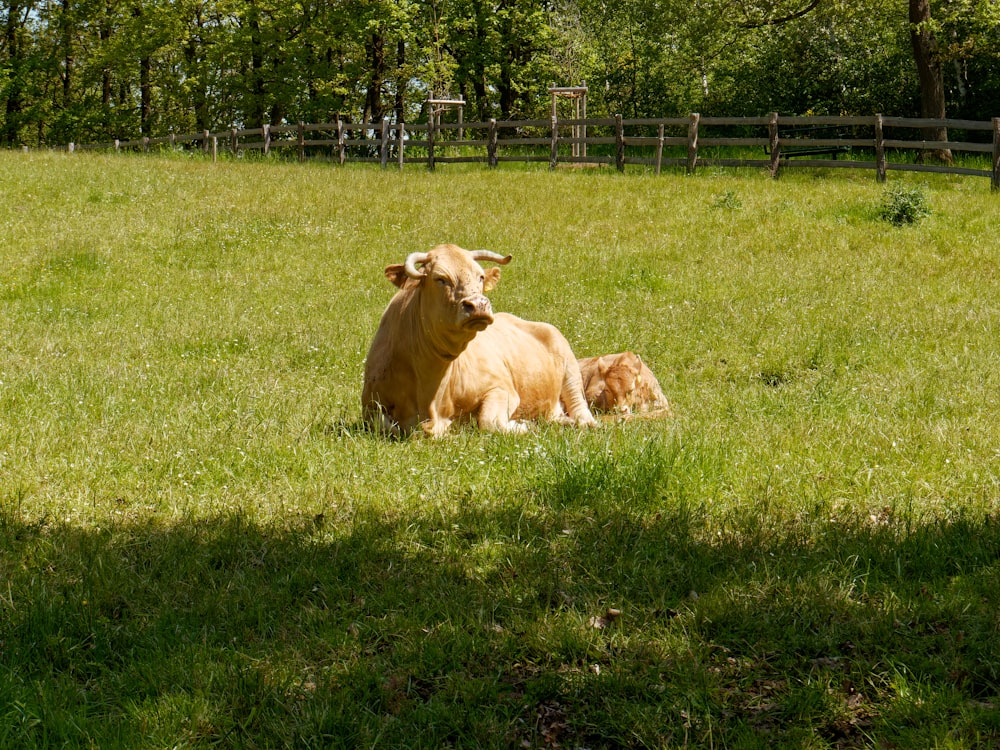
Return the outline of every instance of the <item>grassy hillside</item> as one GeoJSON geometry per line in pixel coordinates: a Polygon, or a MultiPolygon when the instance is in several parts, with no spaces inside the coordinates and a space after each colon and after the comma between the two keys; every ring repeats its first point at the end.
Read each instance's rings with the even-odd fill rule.
{"type": "Polygon", "coordinates": [[[1000,284],[995,233],[1000,201],[984,179],[889,176],[924,193],[932,214],[914,226],[896,227],[878,218],[886,193],[868,174],[710,172],[693,177],[600,171],[408,170],[0,152],[0,747],[846,747],[978,747],[1000,743],[1000,366],[1000,284]],[[360,382],[367,347],[393,290],[382,267],[445,241],[513,255],[492,298],[496,309],[557,324],[580,356],[632,349],[649,363],[675,408],[674,420],[613,423],[584,432],[544,424],[527,436],[493,436],[462,428],[443,440],[382,441],[358,429],[360,382]]]}

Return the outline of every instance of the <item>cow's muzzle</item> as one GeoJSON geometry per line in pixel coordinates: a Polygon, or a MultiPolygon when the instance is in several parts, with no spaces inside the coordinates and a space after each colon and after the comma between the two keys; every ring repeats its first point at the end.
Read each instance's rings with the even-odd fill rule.
{"type": "Polygon", "coordinates": [[[462,315],[464,319],[462,325],[467,328],[472,328],[478,330],[483,330],[491,324],[494,319],[491,304],[488,298],[482,295],[476,295],[462,300],[461,305],[462,315]]]}

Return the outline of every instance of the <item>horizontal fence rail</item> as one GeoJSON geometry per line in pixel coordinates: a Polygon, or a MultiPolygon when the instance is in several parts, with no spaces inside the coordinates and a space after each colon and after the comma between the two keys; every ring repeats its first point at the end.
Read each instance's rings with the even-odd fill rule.
{"type": "Polygon", "coordinates": [[[299,160],[322,148],[338,163],[367,162],[382,165],[424,164],[429,169],[444,163],[484,163],[492,168],[503,162],[547,162],[552,170],[561,165],[613,165],[622,172],[628,164],[653,167],[658,174],[664,167],[679,167],[693,174],[698,167],[759,167],[776,176],[787,167],[815,167],[871,169],[881,183],[889,171],[914,171],[990,177],[992,190],[1000,190],[1000,117],[988,121],[887,117],[785,116],[774,113],[761,117],[712,117],[695,113],[685,117],[628,119],[621,117],[573,119],[548,118],[532,120],[443,123],[352,123],[341,120],[325,123],[268,126],[92,144],[69,144],[68,150],[139,150],[199,148],[216,159],[221,149],[234,155],[247,151],[296,151],[299,160]],[[923,154],[940,150],[986,156],[990,169],[924,161],[923,154]],[[935,140],[943,130],[963,133],[964,140],[935,140]],[[889,160],[889,151],[903,156],[889,160]]]}

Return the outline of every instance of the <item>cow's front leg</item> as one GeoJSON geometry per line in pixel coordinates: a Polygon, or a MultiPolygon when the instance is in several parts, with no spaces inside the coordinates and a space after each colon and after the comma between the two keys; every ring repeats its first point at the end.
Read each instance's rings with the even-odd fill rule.
{"type": "Polygon", "coordinates": [[[479,411],[478,422],[480,428],[488,431],[522,433],[527,432],[530,426],[524,421],[510,420],[520,403],[519,396],[514,392],[509,392],[504,390],[494,389],[488,393],[483,400],[479,411]]]}
{"type": "Polygon", "coordinates": [[[421,421],[421,427],[427,435],[433,438],[439,438],[444,436],[448,430],[453,420],[451,418],[443,416],[440,406],[437,402],[432,402],[428,408],[428,419],[421,421]]]}
{"type": "Polygon", "coordinates": [[[421,427],[428,436],[434,438],[439,438],[444,436],[447,432],[452,422],[450,419],[438,418],[425,420],[421,423],[421,427]]]}

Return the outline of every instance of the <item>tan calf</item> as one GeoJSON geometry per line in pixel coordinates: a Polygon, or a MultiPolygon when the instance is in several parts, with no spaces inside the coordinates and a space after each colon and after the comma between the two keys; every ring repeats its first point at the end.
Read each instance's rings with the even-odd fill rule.
{"type": "Polygon", "coordinates": [[[580,359],[579,364],[587,401],[597,411],[625,414],[644,413],[661,410],[666,414],[670,414],[670,406],[655,377],[639,356],[629,351],[620,353],[580,359]]]}

